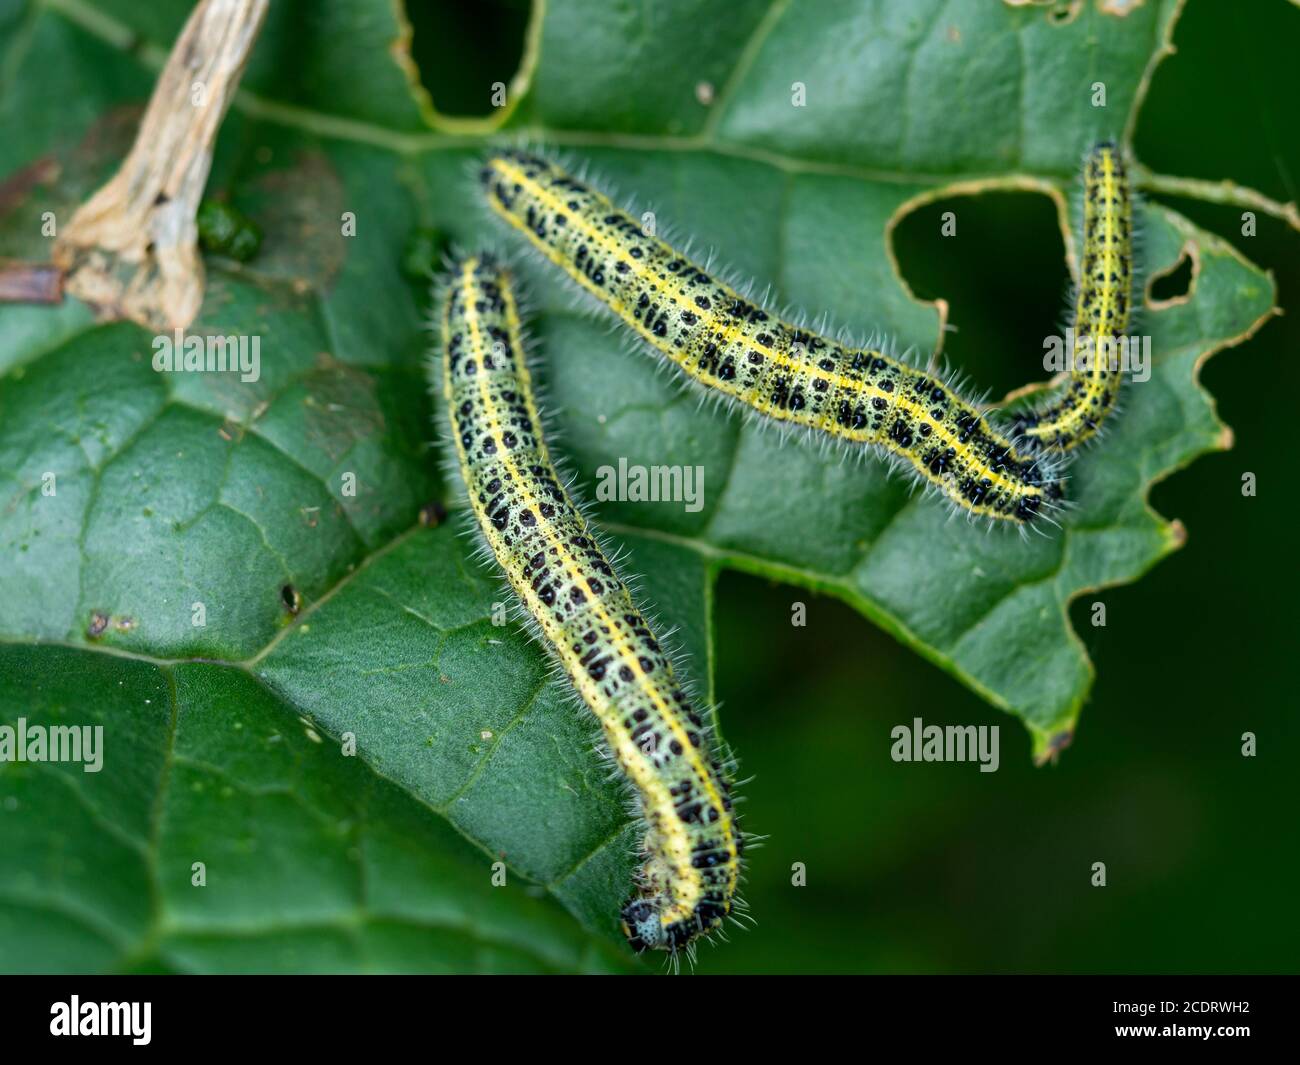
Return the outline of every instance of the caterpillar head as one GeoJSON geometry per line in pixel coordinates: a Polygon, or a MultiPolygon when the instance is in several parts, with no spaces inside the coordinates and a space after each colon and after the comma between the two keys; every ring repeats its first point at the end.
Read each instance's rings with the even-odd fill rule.
{"type": "Polygon", "coordinates": [[[688,918],[674,921],[665,920],[665,902],[660,898],[635,898],[626,904],[621,913],[623,931],[632,949],[638,954],[651,949],[674,951],[685,946],[721,924],[729,909],[727,904],[705,899],[698,903],[688,918]]]}
{"type": "Polygon", "coordinates": [[[666,929],[661,918],[662,906],[654,900],[637,898],[625,905],[621,913],[621,924],[622,930],[633,950],[638,953],[653,949],[666,949],[667,945],[666,929]]]}

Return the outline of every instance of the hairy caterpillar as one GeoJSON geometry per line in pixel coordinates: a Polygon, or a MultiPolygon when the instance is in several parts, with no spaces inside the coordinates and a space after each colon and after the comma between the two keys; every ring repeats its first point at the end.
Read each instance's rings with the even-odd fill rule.
{"type": "Polygon", "coordinates": [[[702,386],[781,423],[802,427],[841,442],[880,447],[969,514],[1029,525],[1063,495],[1049,461],[1001,431],[943,381],[880,350],[852,348],[779,319],[775,313],[747,299],[660,240],[643,232],[639,224],[601,193],[548,160],[523,151],[503,150],[488,156],[480,175],[490,206],[581,287],[611,309],[630,328],[702,386]]]}
{"type": "Polygon", "coordinates": [[[551,650],[598,721],[615,760],[634,787],[646,825],[644,869],[639,893],[622,910],[623,929],[633,949],[679,949],[720,924],[733,909],[743,843],[723,770],[709,752],[704,722],[692,707],[664,651],[583,517],[565,490],[545,444],[522,345],[520,317],[508,273],[488,256],[469,256],[454,265],[442,296],[443,386],[460,470],[473,511],[487,544],[551,650]]]}
{"type": "Polygon", "coordinates": [[[1090,149],[1084,165],[1082,237],[1082,254],[1072,324],[1066,336],[1073,336],[1071,379],[1064,397],[1039,411],[1021,416],[1017,427],[1025,437],[1051,449],[1070,450],[1093,436],[1116,404],[1122,381],[1121,366],[1113,364],[1128,337],[1131,309],[1133,261],[1133,203],[1123,158],[1116,144],[1102,141],[1090,149]]]}

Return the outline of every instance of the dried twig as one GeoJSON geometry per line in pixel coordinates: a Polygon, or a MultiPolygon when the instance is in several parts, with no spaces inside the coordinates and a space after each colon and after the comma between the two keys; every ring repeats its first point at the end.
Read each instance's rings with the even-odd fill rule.
{"type": "Polygon", "coordinates": [[[190,325],[204,300],[204,269],[197,248],[195,217],[211,167],[213,143],[265,17],[269,0],[202,0],[187,22],[160,75],[132,149],[116,175],[79,208],[55,244],[53,261],[67,274],[66,291],[96,306],[106,317],[125,317],[161,331],[190,325]]]}

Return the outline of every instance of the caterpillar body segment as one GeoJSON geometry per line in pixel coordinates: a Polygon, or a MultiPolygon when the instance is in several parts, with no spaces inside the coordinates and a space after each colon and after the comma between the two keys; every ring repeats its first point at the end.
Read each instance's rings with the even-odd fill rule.
{"type": "Polygon", "coordinates": [[[1068,336],[1072,338],[1070,374],[1064,393],[1039,410],[1019,417],[1017,428],[1024,437],[1050,450],[1068,451],[1093,438],[1115,408],[1121,390],[1124,354],[1131,330],[1134,277],[1133,197],[1122,150],[1109,140],[1091,147],[1084,163],[1079,278],[1068,336]]]}
{"type": "Polygon", "coordinates": [[[489,206],[577,285],[607,307],[648,344],[710,392],[782,425],[801,427],[825,438],[886,452],[968,514],[1024,526],[1032,524],[1063,497],[1052,462],[1002,430],[939,377],[872,347],[856,348],[785,321],[765,305],[750,300],[675,249],[650,234],[598,190],[544,157],[518,150],[500,150],[488,157],[479,174],[489,206]]]}

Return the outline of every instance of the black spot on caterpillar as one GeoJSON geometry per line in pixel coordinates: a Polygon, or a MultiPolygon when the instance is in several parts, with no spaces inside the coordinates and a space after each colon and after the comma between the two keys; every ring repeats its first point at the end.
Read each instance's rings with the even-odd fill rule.
{"type": "Polygon", "coordinates": [[[687,697],[663,648],[582,514],[566,490],[548,451],[523,350],[521,323],[509,273],[488,256],[467,256],[454,265],[441,295],[442,386],[461,477],[483,539],[533,620],[539,635],[597,719],[611,753],[633,787],[646,826],[641,890],[622,910],[623,928],[633,949],[679,950],[716,927],[734,910],[743,844],[725,772],[711,753],[706,725],[687,697]]]}
{"type": "Polygon", "coordinates": [[[1028,526],[1063,496],[1052,466],[1032,446],[1013,440],[939,377],[875,349],[850,347],[780,319],[769,307],[746,298],[664,242],[643,232],[641,226],[600,192],[547,159],[523,151],[502,150],[488,157],[479,175],[490,206],[574,282],[614,312],[632,330],[702,386],[768,418],[850,444],[874,446],[893,456],[925,483],[970,514],[1028,526]]]}
{"type": "Polygon", "coordinates": [[[1101,142],[1089,150],[1084,167],[1079,279],[1069,336],[1074,336],[1069,384],[1063,396],[1041,410],[1020,416],[1017,428],[1024,437],[1052,450],[1070,450],[1094,436],[1116,405],[1122,382],[1121,354],[1125,348],[1130,328],[1134,265],[1132,195],[1122,153],[1113,142],[1101,142]]]}

